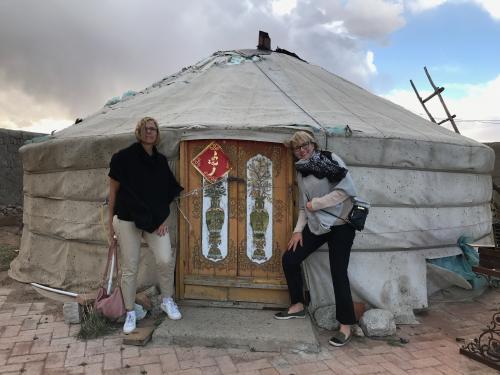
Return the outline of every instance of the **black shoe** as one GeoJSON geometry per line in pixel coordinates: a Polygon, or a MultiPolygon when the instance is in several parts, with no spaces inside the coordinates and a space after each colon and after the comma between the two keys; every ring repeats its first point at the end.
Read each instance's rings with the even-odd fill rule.
{"type": "Polygon", "coordinates": [[[348,337],[342,332],[340,331],[337,332],[335,332],[333,337],[329,340],[329,344],[336,347],[340,347],[346,345],[352,338],[353,334],[352,331],[348,337]]]}
{"type": "Polygon", "coordinates": [[[280,320],[286,320],[296,318],[301,318],[301,319],[305,318],[306,313],[305,310],[305,309],[295,313],[288,313],[288,310],[279,312],[274,315],[274,318],[280,320]]]}

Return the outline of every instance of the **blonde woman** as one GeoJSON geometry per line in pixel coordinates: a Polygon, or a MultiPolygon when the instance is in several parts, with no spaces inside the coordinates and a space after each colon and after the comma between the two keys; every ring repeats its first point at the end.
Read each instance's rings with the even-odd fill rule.
{"type": "Polygon", "coordinates": [[[175,255],[172,251],[166,220],[170,212],[169,205],[183,189],[176,180],[168,165],[166,157],[155,148],[161,140],[157,121],[149,116],[138,121],[135,132],[137,142],[113,155],[110,163],[109,180],[109,234],[112,240],[117,237],[120,248],[120,263],[122,271],[121,287],[127,314],[123,330],[126,335],[136,329],[136,318],[134,308],[137,277],[140,255],[141,238],[145,239],[156,259],[158,281],[163,298],[161,307],[172,320],[181,319],[181,314],[173,298],[173,287],[172,262],[175,262],[175,255]]]}
{"type": "Polygon", "coordinates": [[[292,136],[289,143],[295,158],[295,166],[299,191],[299,213],[296,226],[282,258],[283,269],[287,282],[291,300],[291,304],[287,310],[276,314],[275,319],[305,318],[305,313],[302,278],[300,264],[312,253],[325,243],[328,243],[330,266],[336,304],[336,318],[340,324],[340,328],[328,342],[334,346],[342,346],[348,343],[352,337],[351,326],[356,322],[348,275],[348,266],[351,249],[355,235],[355,229],[345,221],[352,207],[351,197],[356,195],[354,184],[344,162],[336,155],[327,151],[320,151],[315,139],[308,132],[299,131],[292,136]]]}

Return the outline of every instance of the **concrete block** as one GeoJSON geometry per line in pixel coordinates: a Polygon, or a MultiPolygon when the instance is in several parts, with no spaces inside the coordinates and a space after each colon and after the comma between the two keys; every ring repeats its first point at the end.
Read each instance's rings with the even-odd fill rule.
{"type": "Polygon", "coordinates": [[[182,346],[202,346],[230,348],[242,348],[255,351],[282,351],[287,352],[292,351],[319,352],[320,348],[314,327],[308,315],[305,319],[277,320],[273,318],[275,311],[226,308],[182,306],[183,319],[175,321],[165,319],[153,334],[153,343],[158,344],[176,344],[182,346]]]}
{"type": "Polygon", "coordinates": [[[63,306],[63,311],[64,319],[65,323],[70,324],[76,324],[80,323],[81,319],[81,311],[80,306],[78,302],[66,302],[63,306]]]}

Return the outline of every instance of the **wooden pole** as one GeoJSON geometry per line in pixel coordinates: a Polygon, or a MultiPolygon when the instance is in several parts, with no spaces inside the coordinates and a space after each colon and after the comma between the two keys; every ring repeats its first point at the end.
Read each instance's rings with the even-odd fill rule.
{"type": "Polygon", "coordinates": [[[423,107],[429,118],[433,123],[437,123],[436,122],[435,120],[425,105],[425,103],[420,96],[412,80],[410,80],[410,82],[412,86],[419,101],[423,107]]]}
{"type": "MultiPolygon", "coordinates": [[[[444,91],[444,88],[439,88],[435,86],[426,67],[424,67],[424,70],[432,87],[433,87],[435,91],[433,96],[437,95],[444,109],[447,116],[447,120],[440,122],[440,124],[447,121],[450,121],[456,133],[460,134],[460,133],[454,119],[457,116],[455,115],[452,116],[448,110],[444,101],[441,95],[441,92],[444,91]]],[[[430,99],[430,97],[426,99],[426,100],[430,99]]]]}

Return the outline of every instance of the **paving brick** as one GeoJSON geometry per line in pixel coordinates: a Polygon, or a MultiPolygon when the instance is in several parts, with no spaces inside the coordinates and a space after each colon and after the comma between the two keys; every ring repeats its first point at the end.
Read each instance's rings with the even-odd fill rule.
{"type": "Polygon", "coordinates": [[[66,352],[56,352],[52,353],[48,353],[45,363],[45,368],[49,369],[62,368],[64,365],[66,356],[66,352]]]}
{"type": "Polygon", "coordinates": [[[175,350],[173,347],[167,346],[150,346],[148,345],[147,347],[139,349],[140,353],[140,355],[157,355],[170,354],[174,353],[175,355],[175,350]]]}
{"type": "Polygon", "coordinates": [[[105,338],[103,341],[103,345],[106,346],[110,346],[121,345],[123,341],[123,339],[119,337],[108,337],[110,338],[105,338]]]}
{"type": "Polygon", "coordinates": [[[128,365],[132,367],[133,366],[137,366],[155,363],[160,363],[160,357],[157,355],[154,355],[150,356],[144,356],[128,358],[123,358],[123,364],[124,366],[128,365]]]}
{"type": "Polygon", "coordinates": [[[69,329],[70,329],[69,325],[64,325],[62,326],[54,327],[53,332],[53,338],[65,338],[69,336],[69,329]]]}
{"type": "Polygon", "coordinates": [[[35,313],[44,311],[46,307],[46,303],[44,302],[33,302],[30,311],[30,313],[35,313]]]}
{"type": "Polygon", "coordinates": [[[8,325],[10,326],[6,326],[4,331],[2,334],[2,338],[5,338],[14,337],[18,335],[21,328],[21,326],[19,325],[8,325]]]}
{"type": "Polygon", "coordinates": [[[330,359],[332,360],[327,360],[323,361],[330,369],[334,371],[335,374],[342,375],[350,375],[354,374],[351,370],[342,364],[338,362],[334,359],[330,359]]]}
{"type": "Polygon", "coordinates": [[[9,358],[7,362],[8,364],[23,363],[38,361],[45,360],[45,359],[47,355],[45,354],[29,354],[31,355],[14,356],[9,358]]]}
{"type": "Polygon", "coordinates": [[[124,348],[122,351],[122,358],[128,358],[135,357],[139,356],[139,348],[134,346],[135,347],[129,346],[120,346],[124,348]]]}
{"type": "Polygon", "coordinates": [[[40,317],[36,318],[31,317],[29,318],[24,319],[21,328],[21,330],[33,330],[37,328],[39,318],[40,317]]]}
{"type": "Polygon", "coordinates": [[[103,373],[102,368],[102,364],[100,363],[93,363],[95,364],[90,364],[86,366],[85,367],[85,374],[94,375],[99,375],[103,373]]]}
{"type": "Polygon", "coordinates": [[[102,347],[104,344],[104,338],[100,337],[102,338],[90,339],[92,340],[86,340],[86,346],[87,348],[96,347],[102,347]]]}
{"type": "Polygon", "coordinates": [[[85,367],[83,366],[76,366],[74,367],[66,367],[65,369],[65,373],[68,374],[84,374],[85,372],[85,367]]]}
{"type": "Polygon", "coordinates": [[[51,344],[52,345],[65,345],[72,344],[78,342],[78,340],[74,337],[68,337],[64,338],[56,338],[52,339],[51,344]]]}
{"type": "Polygon", "coordinates": [[[40,361],[38,362],[34,362],[26,363],[24,367],[24,371],[21,375],[39,375],[43,374],[45,362],[44,361],[40,361]]]}
{"type": "Polygon", "coordinates": [[[98,363],[102,363],[104,359],[104,355],[97,355],[93,356],[72,357],[68,357],[67,355],[64,366],[66,367],[70,367],[86,365],[98,363]]]}
{"type": "Polygon", "coordinates": [[[121,354],[120,352],[117,352],[113,353],[106,353],[104,356],[104,364],[103,366],[104,370],[115,369],[121,368],[121,354]]]}
{"type": "Polygon", "coordinates": [[[383,373],[387,371],[382,367],[378,365],[374,364],[370,365],[360,365],[351,367],[350,370],[355,374],[360,374],[358,375],[366,374],[383,373]]]}
{"type": "Polygon", "coordinates": [[[324,371],[329,369],[327,365],[325,363],[321,362],[312,362],[308,363],[293,365],[292,368],[292,372],[298,375],[306,375],[315,373],[319,371],[324,371]]]}
{"type": "Polygon", "coordinates": [[[119,346],[110,346],[90,347],[90,349],[87,345],[87,348],[85,352],[85,355],[90,356],[88,355],[93,355],[109,353],[117,352],[121,352],[121,347],[119,346]]]}
{"type": "Polygon", "coordinates": [[[86,346],[84,342],[73,342],[75,343],[71,343],[69,349],[68,347],[67,356],[68,358],[79,357],[83,357],[85,353],[85,350],[86,346]]]}
{"type": "Polygon", "coordinates": [[[427,358],[412,360],[410,362],[413,367],[417,369],[427,367],[437,366],[442,364],[440,361],[435,358],[430,357],[432,358],[427,358]]]}
{"type": "Polygon", "coordinates": [[[382,354],[379,354],[375,355],[365,355],[357,357],[356,360],[358,364],[370,364],[382,362],[386,362],[387,361],[384,356],[380,355],[382,354]]]}
{"type": "Polygon", "coordinates": [[[259,370],[260,375],[280,375],[280,374],[276,369],[272,368],[265,368],[267,369],[263,369],[259,370]]]}
{"type": "Polygon", "coordinates": [[[143,367],[147,374],[148,375],[162,375],[163,373],[162,369],[160,364],[150,364],[148,365],[144,365],[143,367]]]}
{"type": "Polygon", "coordinates": [[[3,374],[9,372],[19,371],[24,367],[24,363],[14,363],[16,364],[3,365],[5,366],[0,366],[0,374],[3,374]]]}
{"type": "Polygon", "coordinates": [[[394,354],[390,353],[392,354],[384,354],[383,357],[384,358],[389,362],[395,365],[403,370],[407,370],[415,368],[412,365],[409,360],[401,359],[398,355],[394,354]]]}
{"type": "Polygon", "coordinates": [[[443,374],[439,371],[433,368],[419,368],[421,369],[416,369],[408,370],[407,374],[410,375],[441,375],[443,374]]]}
{"type": "Polygon", "coordinates": [[[261,359],[259,360],[258,360],[246,362],[236,364],[236,368],[237,367],[239,372],[258,370],[271,367],[271,365],[267,359],[261,359]]]}
{"type": "Polygon", "coordinates": [[[405,371],[394,364],[390,362],[381,362],[377,364],[385,369],[387,374],[396,375],[403,375],[407,374],[406,371],[405,371]]]}
{"type": "MultiPolygon", "coordinates": [[[[169,371],[168,375],[202,375],[202,372],[200,368],[193,368],[191,369],[181,370],[170,372],[169,371]]],[[[244,374],[238,373],[238,375],[242,375],[244,374]]]]}
{"type": "Polygon", "coordinates": [[[419,359],[432,357],[439,356],[440,354],[440,352],[436,349],[425,349],[423,350],[413,351],[412,354],[416,359],[419,359]]]}
{"type": "Polygon", "coordinates": [[[197,368],[205,367],[210,366],[216,365],[215,359],[211,358],[203,357],[205,358],[201,358],[192,360],[183,361],[179,361],[179,365],[180,369],[197,368]]]}
{"type": "Polygon", "coordinates": [[[229,374],[234,373],[238,370],[231,359],[230,356],[226,355],[224,356],[216,357],[215,359],[220,369],[222,374],[229,374]]]}
{"type": "Polygon", "coordinates": [[[12,313],[12,317],[13,316],[27,315],[31,307],[32,303],[29,303],[25,304],[16,304],[16,306],[14,312],[12,313]]]}
{"type": "Polygon", "coordinates": [[[33,342],[28,341],[26,342],[20,342],[16,343],[11,353],[12,356],[25,355],[30,353],[31,347],[33,344],[33,342]]]}

